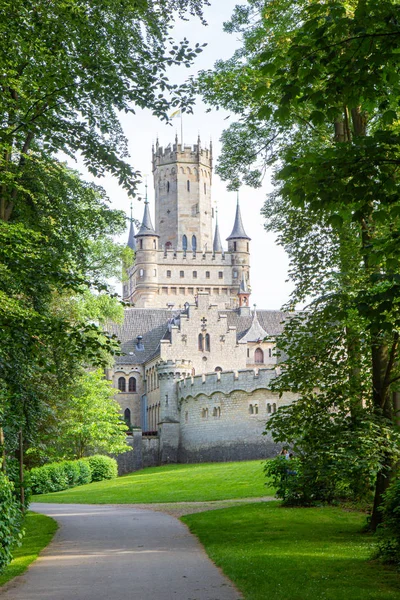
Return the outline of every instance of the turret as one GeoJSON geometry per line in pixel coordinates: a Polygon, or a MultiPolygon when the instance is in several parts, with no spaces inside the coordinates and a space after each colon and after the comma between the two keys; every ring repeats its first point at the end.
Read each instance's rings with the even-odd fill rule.
{"type": "Polygon", "coordinates": [[[218,212],[216,209],[216,220],[214,237],[213,246],[213,251],[214,253],[218,252],[222,252],[223,250],[220,236],[218,222],[218,212]]]}
{"type": "Polygon", "coordinates": [[[146,198],[144,204],[144,212],[141,226],[138,232],[135,236],[136,242],[136,249],[135,270],[134,274],[135,280],[135,286],[137,289],[144,288],[148,291],[149,297],[158,291],[158,259],[157,254],[159,237],[152,224],[147,197],[147,184],[146,187],[146,198]]]}
{"type": "Polygon", "coordinates": [[[127,245],[130,248],[134,251],[136,251],[136,246],[135,233],[133,221],[133,212],[132,214],[133,208],[132,204],[131,202],[130,211],[131,209],[130,222],[130,226],[127,245]]]}
{"type": "Polygon", "coordinates": [[[245,270],[243,268],[242,273],[242,277],[241,282],[239,288],[238,296],[239,304],[239,308],[248,308],[249,306],[250,291],[247,283],[245,274],[245,270]]]}
{"type": "Polygon", "coordinates": [[[237,200],[236,212],[234,224],[231,235],[227,238],[228,244],[228,250],[232,255],[232,259],[233,271],[238,275],[237,268],[241,266],[243,270],[242,277],[245,277],[246,285],[248,285],[249,278],[250,256],[250,251],[249,246],[250,238],[245,232],[241,215],[239,200],[239,194],[237,200]]]}

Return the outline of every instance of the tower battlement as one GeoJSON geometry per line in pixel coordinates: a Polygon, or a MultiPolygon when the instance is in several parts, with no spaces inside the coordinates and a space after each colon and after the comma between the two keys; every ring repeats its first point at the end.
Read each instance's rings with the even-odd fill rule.
{"type": "Polygon", "coordinates": [[[176,142],[173,145],[169,144],[165,148],[156,144],[155,150],[153,146],[152,157],[153,171],[159,166],[180,162],[187,163],[200,163],[209,168],[212,169],[212,148],[202,148],[200,144],[188,145],[183,145],[176,142]]]}
{"type": "Polygon", "coordinates": [[[276,369],[260,369],[257,371],[246,369],[247,370],[217,372],[204,374],[192,377],[190,376],[180,380],[178,383],[178,396],[180,400],[186,399],[190,397],[194,398],[201,394],[210,395],[217,392],[221,392],[227,395],[237,390],[244,391],[250,393],[258,389],[269,389],[271,381],[276,377],[276,369]]]}

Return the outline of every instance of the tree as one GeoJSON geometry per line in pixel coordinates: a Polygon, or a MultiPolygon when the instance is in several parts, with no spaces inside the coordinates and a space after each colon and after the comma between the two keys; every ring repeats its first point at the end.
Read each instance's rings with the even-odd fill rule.
{"type": "MultiPolygon", "coordinates": [[[[247,8],[237,7],[228,29],[243,33],[244,45],[229,62],[217,63],[214,73],[203,73],[199,85],[207,99],[240,114],[242,118],[224,134],[224,151],[219,170],[236,187],[241,179],[258,186],[264,167],[275,164],[276,191],[266,204],[267,227],[276,228],[291,258],[291,270],[296,286],[291,303],[312,299],[311,312],[324,319],[319,335],[339,322],[344,335],[339,336],[348,379],[346,397],[354,414],[365,405],[373,418],[394,428],[396,382],[398,378],[399,308],[398,253],[398,187],[399,141],[397,117],[397,101],[399,89],[399,66],[397,58],[400,43],[399,6],[394,0],[385,0],[377,4],[369,0],[339,0],[290,3],[285,0],[260,2],[255,0],[247,8]]],[[[383,446],[378,465],[374,507],[371,524],[374,529],[380,520],[379,506],[393,469],[393,454],[383,446]]],[[[305,375],[297,372],[300,388],[305,385],[305,375]]],[[[330,390],[334,390],[334,368],[330,378],[330,390]]]]}
{"type": "Polygon", "coordinates": [[[55,448],[57,457],[68,459],[80,458],[88,454],[101,453],[108,453],[119,454],[129,449],[126,443],[126,425],[121,418],[119,404],[114,399],[115,391],[112,387],[112,383],[106,380],[101,370],[87,372],[83,372],[77,380],[73,383],[70,396],[60,412],[59,416],[61,420],[59,434],[55,448]]]}
{"type": "Polygon", "coordinates": [[[166,74],[168,66],[184,64],[188,66],[201,48],[198,43],[192,50],[187,39],[177,43],[169,34],[175,19],[189,12],[202,18],[203,0],[167,0],[161,3],[124,1],[74,0],[54,3],[51,7],[43,0],[18,0],[3,2],[0,8],[0,36],[3,41],[0,57],[2,67],[0,111],[0,219],[8,222],[25,189],[25,172],[30,163],[39,164],[44,154],[53,155],[61,151],[74,158],[77,152],[81,154],[89,171],[98,177],[109,171],[131,195],[140,176],[127,162],[127,145],[118,118],[118,111],[134,113],[136,106],[149,109],[157,116],[165,120],[171,103],[190,110],[193,102],[185,85],[178,86],[169,82],[166,74]]]}

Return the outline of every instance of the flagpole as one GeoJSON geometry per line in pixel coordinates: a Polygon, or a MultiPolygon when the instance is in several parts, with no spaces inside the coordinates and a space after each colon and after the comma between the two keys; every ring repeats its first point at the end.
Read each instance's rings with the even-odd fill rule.
{"type": "Polygon", "coordinates": [[[181,147],[183,151],[183,117],[182,108],[181,110],[181,114],[180,112],[181,120],[181,147]]]}

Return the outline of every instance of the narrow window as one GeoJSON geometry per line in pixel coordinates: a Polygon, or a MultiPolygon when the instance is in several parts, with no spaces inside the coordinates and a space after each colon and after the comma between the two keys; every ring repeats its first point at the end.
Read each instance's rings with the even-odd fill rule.
{"type": "Polygon", "coordinates": [[[237,278],[238,277],[238,273],[235,269],[233,272],[233,278],[237,278]]]}
{"type": "Polygon", "coordinates": [[[272,350],[271,348],[268,350],[269,354],[270,359],[272,356],[272,350]]]}
{"type": "Polygon", "coordinates": [[[197,271],[193,271],[193,278],[197,278],[197,271]]]}
{"type": "Polygon", "coordinates": [[[219,279],[223,279],[223,272],[219,272],[218,275],[219,279]]]}
{"type": "Polygon", "coordinates": [[[205,350],[209,352],[210,352],[210,335],[207,333],[205,336],[205,350]]]}
{"type": "Polygon", "coordinates": [[[126,408],[124,412],[124,420],[127,426],[130,427],[131,425],[131,412],[129,408],[126,408]]]}
{"type": "Polygon", "coordinates": [[[203,351],[203,345],[204,347],[203,340],[203,334],[200,333],[198,336],[198,350],[203,351]]]}
{"type": "Polygon", "coordinates": [[[207,188],[206,183],[204,183],[204,192],[206,195],[207,188]]]}
{"type": "Polygon", "coordinates": [[[187,180],[187,191],[190,191],[190,182],[191,181],[187,180]]]}
{"type": "Polygon", "coordinates": [[[210,278],[210,272],[208,271],[206,271],[206,278],[210,278]]]}
{"type": "Polygon", "coordinates": [[[267,414],[271,414],[271,405],[269,402],[267,405],[267,414]]]}
{"type": "Polygon", "coordinates": [[[129,392],[136,392],[136,378],[134,377],[130,377],[129,380],[129,388],[128,386],[129,392]]]}
{"type": "Polygon", "coordinates": [[[153,272],[154,277],[156,277],[157,273],[156,269],[154,269],[153,272]]]}
{"type": "Polygon", "coordinates": [[[167,278],[171,278],[171,271],[169,270],[167,270],[167,278]]]}
{"type": "Polygon", "coordinates": [[[247,241],[247,252],[249,252],[249,244],[247,241]]]}
{"type": "Polygon", "coordinates": [[[249,409],[249,414],[254,414],[253,405],[251,404],[249,404],[249,408],[248,411],[249,409]]]}
{"type": "Polygon", "coordinates": [[[180,271],[180,277],[183,278],[184,278],[184,271],[180,271]]]}
{"type": "Polygon", "coordinates": [[[254,404],[254,414],[258,414],[258,404],[254,404]]]}
{"type": "Polygon", "coordinates": [[[234,250],[235,252],[237,249],[237,242],[233,242],[234,250]]]}
{"type": "Polygon", "coordinates": [[[168,180],[167,185],[167,193],[169,193],[170,189],[170,183],[168,180]]]}
{"type": "Polygon", "coordinates": [[[272,412],[275,413],[277,409],[276,404],[277,403],[273,403],[272,408],[272,412]]]}
{"type": "Polygon", "coordinates": [[[143,249],[143,241],[142,238],[139,242],[140,249],[143,249]]]}
{"type": "Polygon", "coordinates": [[[194,234],[192,237],[192,251],[195,252],[196,252],[197,246],[197,242],[196,237],[194,234]]]}
{"type": "Polygon", "coordinates": [[[144,271],[145,270],[141,269],[139,271],[139,276],[140,278],[144,277],[144,271]]]}
{"type": "Polygon", "coordinates": [[[262,350],[263,349],[257,348],[255,351],[255,363],[259,363],[258,364],[264,363],[264,354],[262,350]]]}
{"type": "Polygon", "coordinates": [[[118,387],[119,391],[124,392],[126,391],[126,382],[125,377],[120,377],[118,380],[118,387]]]}
{"type": "Polygon", "coordinates": [[[182,248],[185,252],[187,249],[187,236],[185,235],[183,235],[182,240],[182,248]]]}
{"type": "Polygon", "coordinates": [[[247,348],[247,355],[248,359],[250,356],[250,350],[251,349],[247,348]]]}
{"type": "Polygon", "coordinates": [[[153,240],[153,248],[156,249],[157,249],[157,245],[156,240],[153,240]]]}

